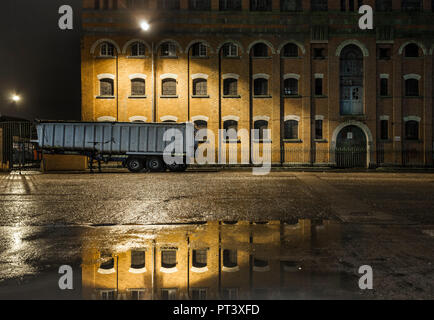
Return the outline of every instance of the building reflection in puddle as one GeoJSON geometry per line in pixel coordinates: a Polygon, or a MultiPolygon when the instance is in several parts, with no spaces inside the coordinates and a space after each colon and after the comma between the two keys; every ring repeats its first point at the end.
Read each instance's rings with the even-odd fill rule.
{"type": "Polygon", "coordinates": [[[208,299],[212,300],[227,299],[276,299],[333,298],[329,292],[334,292],[337,298],[347,297],[345,281],[342,275],[338,272],[329,273],[318,270],[318,260],[321,266],[321,254],[327,261],[327,247],[340,245],[340,225],[329,221],[298,220],[290,222],[271,221],[258,223],[244,222],[209,222],[197,225],[162,226],[139,232],[137,239],[131,239],[119,246],[107,247],[95,249],[96,245],[88,242],[83,254],[82,279],[84,299],[141,299],[145,300],[208,299]]]}

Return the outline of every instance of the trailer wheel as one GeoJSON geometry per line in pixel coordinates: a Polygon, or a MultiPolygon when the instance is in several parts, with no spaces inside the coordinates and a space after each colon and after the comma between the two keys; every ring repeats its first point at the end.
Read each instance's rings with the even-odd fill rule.
{"type": "Polygon", "coordinates": [[[144,168],[144,164],[142,159],[138,158],[128,158],[126,165],[129,171],[132,172],[136,173],[142,171],[144,168]]]}
{"type": "Polygon", "coordinates": [[[169,165],[168,167],[171,172],[182,172],[186,171],[187,167],[187,165],[185,164],[172,164],[174,165],[169,165]]]}
{"type": "Polygon", "coordinates": [[[164,170],[165,165],[163,161],[160,157],[152,157],[147,160],[147,169],[151,171],[152,172],[160,172],[164,170]]]}

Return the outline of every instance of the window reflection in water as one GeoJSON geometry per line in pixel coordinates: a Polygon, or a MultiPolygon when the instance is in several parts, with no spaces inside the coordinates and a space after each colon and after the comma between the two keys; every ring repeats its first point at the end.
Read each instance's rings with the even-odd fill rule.
{"type": "Polygon", "coordinates": [[[83,252],[82,279],[84,299],[103,299],[166,300],[189,299],[197,300],[212,299],[289,299],[306,298],[305,292],[321,294],[316,287],[343,288],[342,276],[337,272],[328,272],[324,262],[334,264],[335,260],[327,254],[329,247],[333,246],[334,250],[340,247],[340,225],[330,221],[291,220],[287,222],[274,221],[254,223],[241,221],[237,222],[211,222],[195,225],[185,225],[144,229],[137,233],[141,240],[137,242],[130,237],[126,239],[119,239],[124,250],[115,249],[108,255],[107,248],[97,249],[90,243],[84,247],[88,248],[83,252]]]}

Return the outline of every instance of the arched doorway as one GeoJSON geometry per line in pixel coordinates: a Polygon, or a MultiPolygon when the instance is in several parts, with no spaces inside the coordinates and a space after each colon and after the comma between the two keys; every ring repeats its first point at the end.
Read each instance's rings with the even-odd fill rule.
{"type": "Polygon", "coordinates": [[[340,54],[340,111],[341,115],[363,115],[363,97],[364,93],[363,78],[363,52],[359,47],[353,44],[350,44],[343,48],[340,54]]]}
{"type": "Polygon", "coordinates": [[[365,134],[363,130],[357,126],[353,125],[348,125],[340,130],[336,140],[336,163],[337,167],[342,168],[367,168],[367,139],[365,134]]]}

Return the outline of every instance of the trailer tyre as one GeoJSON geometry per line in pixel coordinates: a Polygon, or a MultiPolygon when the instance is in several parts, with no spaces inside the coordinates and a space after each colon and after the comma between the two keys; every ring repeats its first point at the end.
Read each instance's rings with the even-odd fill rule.
{"type": "Polygon", "coordinates": [[[129,171],[132,172],[136,173],[142,171],[144,168],[144,164],[142,159],[138,158],[129,158],[126,163],[126,165],[129,171]]]}
{"type": "Polygon", "coordinates": [[[163,162],[162,158],[158,157],[152,157],[147,160],[147,169],[151,171],[152,172],[160,172],[164,170],[165,166],[164,162],[163,162]]]}

